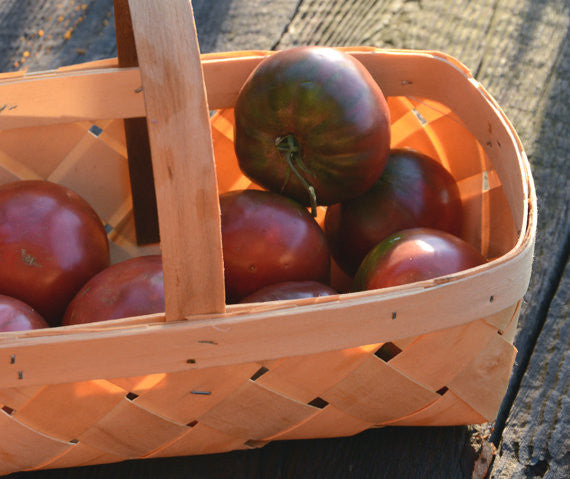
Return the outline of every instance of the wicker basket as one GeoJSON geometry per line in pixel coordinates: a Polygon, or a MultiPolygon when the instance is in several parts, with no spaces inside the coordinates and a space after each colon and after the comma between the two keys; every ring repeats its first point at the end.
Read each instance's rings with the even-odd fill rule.
{"type": "MultiPolygon", "coordinates": [[[[4,74],[0,79],[0,157],[0,182],[43,177],[75,189],[91,203],[107,224],[113,261],[162,250],[166,285],[166,313],[48,330],[0,334],[0,473],[107,463],[130,459],[212,453],[260,446],[272,440],[344,436],[387,425],[457,425],[493,421],[507,386],[516,351],[512,344],[521,302],[529,283],[536,224],[536,201],[529,165],[517,135],[497,104],[460,63],[442,53],[355,48],[347,50],[367,67],[388,97],[392,120],[393,146],[412,146],[438,159],[457,179],[468,218],[462,235],[492,260],[482,266],[438,279],[393,288],[303,300],[225,306],[218,201],[218,192],[252,186],[240,173],[233,152],[232,106],[247,75],[269,52],[239,52],[202,57],[200,62],[190,2],[138,0],[131,5],[140,68],[118,68],[115,59],[38,74],[4,74]],[[122,119],[147,115],[162,244],[139,247],[136,242],[122,119]],[[210,120],[208,106],[219,113],[210,120]]],[[[341,274],[334,274],[337,288],[345,284],[341,274]]]]}

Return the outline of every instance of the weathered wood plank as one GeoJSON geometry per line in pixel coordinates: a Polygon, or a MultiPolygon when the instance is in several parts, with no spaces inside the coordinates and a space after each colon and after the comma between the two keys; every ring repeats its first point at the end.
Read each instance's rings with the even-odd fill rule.
{"type": "Polygon", "coordinates": [[[570,443],[568,432],[570,428],[570,403],[568,394],[570,382],[570,361],[567,354],[570,349],[570,325],[568,318],[570,291],[570,268],[567,264],[564,276],[550,305],[548,318],[537,341],[533,355],[521,383],[517,396],[503,432],[502,443],[494,464],[492,477],[504,479],[515,477],[546,477],[557,478],[570,477],[570,463],[569,459],[570,443]]]}

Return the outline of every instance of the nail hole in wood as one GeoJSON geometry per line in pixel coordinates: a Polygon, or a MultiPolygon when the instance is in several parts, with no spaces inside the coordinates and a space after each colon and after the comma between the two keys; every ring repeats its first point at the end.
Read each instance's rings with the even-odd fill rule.
{"type": "Polygon", "coordinates": [[[492,296],[494,295],[490,296],[489,301],[490,302],[492,303],[494,300],[494,296],[492,296]]]}
{"type": "Polygon", "coordinates": [[[126,398],[131,401],[136,400],[134,399],[138,398],[138,394],[130,392],[126,395],[126,398]]]}
{"type": "Polygon", "coordinates": [[[80,441],[77,439],[73,439],[69,441],[71,444],[78,444],[80,441]]]}
{"type": "Polygon", "coordinates": [[[397,312],[392,312],[392,319],[396,319],[397,317],[397,312]]]}
{"type": "Polygon", "coordinates": [[[392,359],[402,351],[401,349],[391,342],[387,342],[382,345],[375,353],[376,356],[386,362],[390,361],[392,359]]]}
{"type": "Polygon", "coordinates": [[[191,364],[195,364],[196,362],[196,360],[194,359],[188,359],[187,358],[186,363],[191,364]]]}
{"type": "Polygon", "coordinates": [[[18,371],[18,378],[19,380],[23,380],[23,371],[18,371]]]}
{"type": "Polygon", "coordinates": [[[251,377],[250,379],[253,381],[255,381],[264,374],[268,372],[269,370],[269,369],[265,367],[262,367],[256,371],[251,377]]]}
{"type": "Polygon", "coordinates": [[[15,364],[16,358],[15,354],[12,354],[10,358],[10,364],[15,364]]]}
{"type": "Polygon", "coordinates": [[[217,345],[218,343],[216,341],[210,340],[199,340],[198,343],[206,344],[217,345]]]}
{"type": "Polygon", "coordinates": [[[329,403],[325,400],[319,397],[314,398],[316,399],[311,400],[308,404],[309,405],[320,409],[324,409],[329,403]]]}
{"type": "Polygon", "coordinates": [[[186,425],[191,428],[197,425],[198,423],[198,421],[196,420],[194,420],[190,422],[186,425]]]}

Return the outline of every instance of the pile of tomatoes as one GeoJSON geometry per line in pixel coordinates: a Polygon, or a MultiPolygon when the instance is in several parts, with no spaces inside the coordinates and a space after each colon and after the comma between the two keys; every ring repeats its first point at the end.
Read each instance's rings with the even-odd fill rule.
{"type": "MultiPolygon", "coordinates": [[[[358,60],[338,50],[324,47],[301,47],[277,52],[260,63],[242,87],[235,108],[235,149],[241,171],[261,188],[227,192],[220,196],[222,238],[227,303],[292,299],[337,294],[330,284],[331,265],[333,261],[352,281],[351,291],[388,287],[446,275],[484,263],[486,258],[459,237],[462,220],[461,196],[453,176],[438,162],[414,150],[390,150],[390,120],[388,107],[381,88],[358,60]],[[318,206],[328,207],[321,225],[315,219],[318,206]]],[[[108,240],[102,222],[86,201],[65,187],[45,181],[21,181],[0,186],[0,332],[93,322],[165,311],[161,255],[145,256],[110,265],[108,240]]]]}

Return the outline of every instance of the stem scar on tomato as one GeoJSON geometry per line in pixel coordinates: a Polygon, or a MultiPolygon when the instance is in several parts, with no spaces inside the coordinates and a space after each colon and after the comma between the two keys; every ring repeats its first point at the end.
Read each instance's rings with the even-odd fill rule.
{"type": "Polygon", "coordinates": [[[310,174],[312,174],[302,160],[298,143],[293,134],[288,134],[288,135],[277,137],[275,140],[275,145],[277,149],[285,154],[287,165],[286,175],[281,190],[283,192],[289,180],[291,170],[302,184],[309,196],[312,216],[317,217],[317,199],[314,187],[308,182],[298,170],[295,164],[299,166],[300,169],[310,174]]]}

